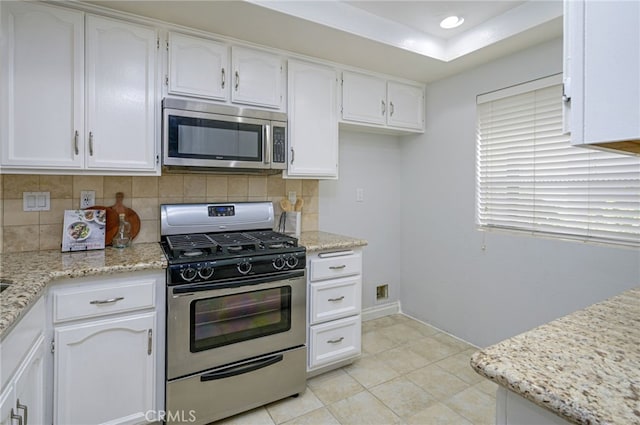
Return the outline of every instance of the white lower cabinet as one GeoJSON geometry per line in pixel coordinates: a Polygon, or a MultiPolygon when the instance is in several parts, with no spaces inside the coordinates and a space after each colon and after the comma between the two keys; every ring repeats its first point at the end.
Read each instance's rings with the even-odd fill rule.
{"type": "Polygon", "coordinates": [[[104,279],[72,279],[56,284],[50,292],[50,297],[53,326],[54,357],[53,362],[53,423],[59,425],[108,423],[113,424],[130,424],[145,423],[150,411],[155,416],[162,406],[164,378],[158,372],[162,367],[164,356],[163,348],[164,318],[160,311],[164,308],[162,283],[164,275],[160,273],[124,273],[119,277],[104,279]]]}
{"type": "Polygon", "coordinates": [[[23,424],[45,424],[45,372],[44,363],[45,349],[43,330],[45,326],[45,317],[44,300],[39,300],[21,321],[2,341],[0,347],[2,390],[0,394],[0,424],[4,425],[23,424]]]}
{"type": "Polygon", "coordinates": [[[308,339],[308,351],[309,355],[307,372],[310,376],[339,367],[353,360],[361,354],[361,288],[362,258],[361,249],[332,252],[321,252],[308,255],[308,308],[309,316],[308,339]]]}
{"type": "Polygon", "coordinates": [[[55,348],[54,384],[55,424],[79,424],[102,423],[134,424],[144,421],[146,412],[153,408],[155,361],[153,346],[153,332],[155,328],[155,311],[145,314],[115,318],[59,327],[55,329],[55,348]]]}

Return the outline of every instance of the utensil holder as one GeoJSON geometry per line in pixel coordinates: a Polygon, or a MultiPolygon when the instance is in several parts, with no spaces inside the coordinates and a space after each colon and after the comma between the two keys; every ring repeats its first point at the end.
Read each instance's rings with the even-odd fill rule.
{"type": "Polygon", "coordinates": [[[299,237],[301,230],[301,212],[291,211],[283,211],[280,218],[279,226],[278,231],[292,236],[299,237]]]}

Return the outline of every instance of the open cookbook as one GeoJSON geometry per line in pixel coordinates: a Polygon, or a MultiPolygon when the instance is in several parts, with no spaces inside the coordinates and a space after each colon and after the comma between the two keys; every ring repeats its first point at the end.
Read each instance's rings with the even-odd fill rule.
{"type": "Polygon", "coordinates": [[[89,209],[85,210],[65,210],[63,223],[62,246],[62,252],[73,251],[80,251],[100,249],[104,249],[105,243],[106,211],[99,209],[89,209]]]}

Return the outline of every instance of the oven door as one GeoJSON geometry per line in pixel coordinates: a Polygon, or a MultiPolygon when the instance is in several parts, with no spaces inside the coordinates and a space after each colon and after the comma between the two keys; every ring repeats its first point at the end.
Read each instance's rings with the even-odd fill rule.
{"type": "Polygon", "coordinates": [[[294,271],[278,277],[256,277],[228,283],[200,283],[168,287],[167,304],[167,380],[173,379],[216,367],[291,348],[304,345],[306,337],[306,283],[304,271],[294,271]]]}

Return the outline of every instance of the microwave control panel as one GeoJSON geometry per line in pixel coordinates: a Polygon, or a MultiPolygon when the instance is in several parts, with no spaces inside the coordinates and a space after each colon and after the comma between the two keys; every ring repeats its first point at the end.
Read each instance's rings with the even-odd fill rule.
{"type": "Polygon", "coordinates": [[[275,163],[279,163],[286,164],[286,128],[279,126],[273,126],[273,156],[272,161],[275,163]]]}

